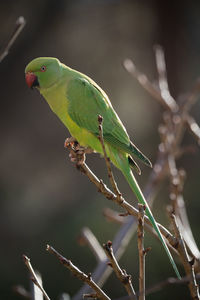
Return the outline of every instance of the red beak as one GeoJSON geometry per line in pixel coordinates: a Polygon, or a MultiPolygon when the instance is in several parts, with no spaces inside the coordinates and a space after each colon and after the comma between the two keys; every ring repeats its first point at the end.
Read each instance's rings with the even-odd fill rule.
{"type": "Polygon", "coordinates": [[[30,72],[27,72],[25,75],[26,82],[29,88],[32,88],[40,85],[39,84],[37,77],[34,73],[30,72]]]}

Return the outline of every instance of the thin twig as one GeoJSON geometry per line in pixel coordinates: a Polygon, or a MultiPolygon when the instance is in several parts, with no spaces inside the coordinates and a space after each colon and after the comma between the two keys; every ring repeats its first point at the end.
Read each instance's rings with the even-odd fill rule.
{"type": "Polygon", "coordinates": [[[16,22],[14,31],[10,39],[5,48],[0,56],[0,63],[1,63],[3,59],[7,56],[12,46],[21,32],[24,27],[26,23],[26,22],[23,16],[20,16],[17,20],[16,22]]]}
{"type": "Polygon", "coordinates": [[[99,129],[99,139],[102,146],[104,156],[104,160],[105,158],[108,174],[108,176],[110,180],[111,184],[115,194],[119,197],[121,197],[121,194],[119,190],[116,182],[113,175],[111,168],[110,160],[107,155],[105,146],[104,142],[103,133],[103,117],[99,115],[98,117],[99,129]]]}
{"type": "Polygon", "coordinates": [[[103,249],[95,236],[92,232],[88,227],[83,227],[81,231],[81,238],[84,239],[89,246],[92,251],[97,259],[97,261],[104,261],[106,258],[106,256],[103,250],[103,249]]]}
{"type": "Polygon", "coordinates": [[[113,269],[117,277],[121,282],[124,286],[131,300],[132,299],[136,299],[136,294],[133,287],[131,279],[131,276],[126,273],[126,271],[121,269],[114,255],[112,247],[112,244],[109,240],[107,243],[103,245],[105,252],[110,262],[109,264],[113,269]]]}
{"type": "Polygon", "coordinates": [[[176,102],[172,96],[171,96],[168,85],[166,67],[164,55],[164,52],[161,46],[159,45],[154,46],[156,62],[157,68],[159,81],[159,85],[161,93],[162,98],[166,103],[167,106],[171,108],[169,109],[173,112],[177,112],[178,110],[178,106],[176,102]]]}
{"type": "Polygon", "coordinates": [[[198,145],[200,145],[200,127],[197,123],[194,118],[188,115],[186,118],[186,123],[190,131],[194,137],[197,141],[198,145]]]}
{"type": "Polygon", "coordinates": [[[180,256],[180,260],[181,260],[186,274],[190,279],[188,286],[189,286],[190,291],[192,299],[196,299],[194,300],[200,299],[199,291],[198,284],[197,286],[194,270],[194,261],[190,261],[189,258],[185,245],[185,244],[179,229],[177,223],[175,215],[173,214],[174,213],[170,214],[174,231],[176,237],[178,242],[177,244],[177,248],[179,252],[180,256]]]}
{"type": "Polygon", "coordinates": [[[144,248],[144,222],[145,206],[141,204],[138,204],[138,212],[139,210],[138,217],[138,244],[139,262],[139,300],[145,300],[145,253],[146,255],[144,248]]]}
{"type": "Polygon", "coordinates": [[[136,67],[131,59],[125,59],[123,65],[126,70],[140,83],[143,88],[167,110],[171,110],[171,106],[169,106],[168,102],[165,101],[162,96],[159,90],[155,88],[155,87],[150,81],[145,74],[141,73],[136,67]]]}
{"type": "Polygon", "coordinates": [[[35,273],[35,271],[34,271],[29,258],[25,255],[23,255],[24,262],[28,269],[30,273],[31,277],[31,279],[35,285],[38,285],[36,286],[40,289],[44,296],[46,300],[50,300],[49,296],[48,296],[43,287],[40,283],[35,273]]]}
{"type": "Polygon", "coordinates": [[[186,175],[185,171],[183,169],[177,170],[175,159],[173,155],[169,155],[168,158],[169,171],[170,175],[170,180],[171,188],[170,195],[171,203],[173,208],[173,212],[176,216],[176,220],[178,224],[179,229],[183,237],[186,244],[188,250],[191,255],[196,258],[196,264],[197,262],[199,266],[200,254],[200,253],[195,241],[193,235],[189,222],[185,206],[185,204],[183,196],[183,188],[186,175]]]}
{"type": "MultiPolygon", "coordinates": [[[[34,282],[35,281],[31,280],[31,288],[32,300],[43,300],[43,293],[40,289],[34,282]]],[[[37,280],[40,285],[41,287],[42,285],[42,279],[41,274],[37,271],[35,271],[35,272],[37,279],[37,280]]]]}
{"type": "Polygon", "coordinates": [[[102,300],[110,300],[110,299],[103,291],[93,280],[91,276],[91,274],[86,275],[86,274],[78,269],[71,261],[67,259],[55,250],[52,246],[48,245],[47,246],[46,250],[50,253],[55,255],[63,265],[64,266],[70,270],[73,275],[82,281],[88,284],[96,293],[96,297],[102,300]]]}

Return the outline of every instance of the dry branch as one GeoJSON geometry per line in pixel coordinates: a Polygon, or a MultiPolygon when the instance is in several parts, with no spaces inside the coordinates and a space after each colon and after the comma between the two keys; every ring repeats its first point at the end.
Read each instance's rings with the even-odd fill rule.
{"type": "Polygon", "coordinates": [[[129,299],[136,299],[136,294],[132,285],[131,276],[126,273],[126,271],[121,269],[114,255],[112,247],[112,244],[109,240],[107,243],[103,245],[105,252],[110,262],[109,264],[113,269],[117,277],[124,286],[129,296],[129,299]]]}
{"type": "Polygon", "coordinates": [[[113,188],[115,194],[120,198],[121,196],[121,194],[119,190],[113,174],[111,168],[110,160],[107,155],[105,146],[104,142],[103,133],[103,117],[99,115],[98,117],[99,129],[99,138],[102,148],[107,168],[108,176],[110,180],[112,188],[113,188]]]}
{"type": "Polygon", "coordinates": [[[177,223],[175,215],[172,213],[170,215],[172,222],[174,230],[174,232],[178,242],[177,244],[177,248],[180,255],[180,259],[182,262],[186,274],[190,280],[188,285],[190,290],[191,296],[194,300],[200,299],[199,290],[199,288],[196,282],[196,280],[194,270],[194,260],[190,261],[189,258],[185,245],[185,244],[179,229],[177,223]]]}
{"type": "Polygon", "coordinates": [[[98,298],[102,300],[110,300],[110,299],[103,291],[93,280],[91,276],[91,274],[86,275],[86,274],[78,269],[71,261],[67,259],[55,250],[52,246],[48,245],[47,246],[46,250],[50,253],[56,256],[63,265],[64,266],[70,270],[73,275],[85,283],[86,283],[94,290],[96,294],[96,298],[98,298]]]}
{"type": "Polygon", "coordinates": [[[5,48],[0,56],[0,64],[3,60],[8,54],[12,46],[15,42],[25,25],[26,23],[26,22],[23,16],[20,16],[17,20],[16,22],[14,31],[5,48]]]}
{"type": "Polygon", "coordinates": [[[144,247],[144,222],[145,206],[141,204],[138,204],[138,212],[139,210],[138,217],[138,244],[139,262],[139,300],[145,300],[145,257],[146,253],[144,247]]]}
{"type": "Polygon", "coordinates": [[[43,287],[41,284],[40,280],[38,279],[34,270],[31,264],[30,260],[27,256],[23,255],[24,262],[28,269],[30,273],[32,282],[40,289],[44,296],[46,300],[50,300],[49,296],[48,296],[43,287]]]}

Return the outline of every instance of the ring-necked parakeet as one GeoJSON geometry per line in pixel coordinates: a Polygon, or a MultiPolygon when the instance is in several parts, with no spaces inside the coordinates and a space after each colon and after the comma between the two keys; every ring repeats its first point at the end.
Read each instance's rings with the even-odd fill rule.
{"type": "Polygon", "coordinates": [[[180,279],[179,273],[174,261],[149,207],[137,182],[130,168],[136,169],[140,174],[140,170],[133,158],[138,158],[147,165],[151,166],[149,159],[131,142],[126,130],[112,106],[108,97],[102,89],[91,79],[85,75],[68,67],[55,58],[43,57],[35,59],[28,64],[25,71],[27,85],[31,88],[36,87],[47,101],[52,110],[60,119],[68,129],[71,135],[78,141],[81,146],[88,147],[99,153],[103,153],[101,144],[98,138],[99,134],[98,123],[98,115],[103,116],[103,134],[106,151],[108,156],[114,165],[121,170],[140,203],[144,204],[146,207],[145,211],[151,222],[161,241],[177,275],[180,279]]]}

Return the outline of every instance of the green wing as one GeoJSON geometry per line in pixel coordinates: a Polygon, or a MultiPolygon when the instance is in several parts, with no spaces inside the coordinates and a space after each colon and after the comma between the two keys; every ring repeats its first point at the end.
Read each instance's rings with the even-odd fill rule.
{"type": "Polygon", "coordinates": [[[103,118],[103,129],[104,139],[107,143],[116,148],[129,154],[137,156],[141,160],[148,165],[151,165],[150,161],[131,143],[128,135],[125,128],[114,110],[107,96],[95,83],[88,80],[80,77],[72,80],[69,82],[67,90],[67,98],[69,102],[68,112],[73,121],[81,127],[86,129],[90,132],[97,136],[99,135],[98,124],[98,115],[101,115],[103,118]]]}
{"type": "Polygon", "coordinates": [[[67,98],[69,102],[68,112],[73,121],[81,127],[86,129],[90,132],[97,136],[99,135],[98,126],[98,115],[101,115],[103,118],[103,125],[104,137],[105,141],[113,145],[117,148],[124,148],[124,150],[128,152],[130,141],[127,133],[123,125],[117,115],[113,109],[109,100],[106,95],[101,92],[100,88],[91,83],[87,80],[83,78],[79,78],[77,79],[73,79],[69,84],[67,90],[67,98]]]}

